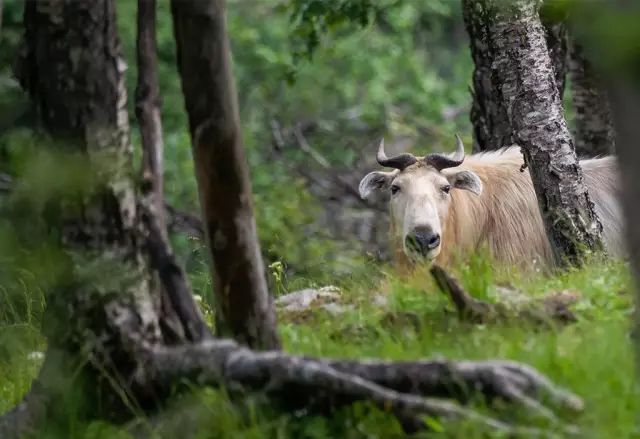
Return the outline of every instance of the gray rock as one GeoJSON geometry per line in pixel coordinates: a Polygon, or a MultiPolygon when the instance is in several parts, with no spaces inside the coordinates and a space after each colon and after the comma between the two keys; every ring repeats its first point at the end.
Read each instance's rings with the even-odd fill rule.
{"type": "Polygon", "coordinates": [[[308,288],[284,295],[275,300],[275,305],[286,311],[301,311],[307,309],[315,302],[321,300],[326,304],[326,302],[337,302],[340,298],[340,289],[334,286],[326,286],[319,289],[308,288]]]}

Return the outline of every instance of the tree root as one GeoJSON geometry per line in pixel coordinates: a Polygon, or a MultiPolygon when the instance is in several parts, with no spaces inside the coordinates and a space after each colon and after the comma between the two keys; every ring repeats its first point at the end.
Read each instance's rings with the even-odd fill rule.
{"type": "Polygon", "coordinates": [[[513,425],[488,417],[449,400],[433,397],[453,398],[465,401],[475,393],[482,393],[490,397],[499,397],[525,408],[539,418],[543,418],[564,433],[576,432],[575,427],[563,425],[549,408],[543,406],[540,400],[545,398],[552,406],[581,412],[583,404],[580,398],[556,386],[534,369],[519,363],[495,360],[480,362],[466,361],[454,362],[437,360],[410,362],[360,361],[343,361],[311,358],[291,355],[277,351],[255,352],[241,346],[230,340],[213,339],[194,344],[174,347],[145,345],[141,351],[145,360],[139,367],[137,380],[145,385],[165,385],[187,378],[200,384],[221,385],[236,391],[261,391],[281,402],[312,407],[327,405],[333,406],[360,401],[369,401],[382,410],[392,412],[408,432],[429,427],[421,418],[427,416],[453,421],[468,421],[488,430],[501,432],[509,435],[548,436],[551,432],[535,428],[513,425]]]}
{"type": "MultiPolygon", "coordinates": [[[[243,395],[247,392],[258,392],[287,409],[304,408],[323,415],[336,407],[357,402],[368,402],[396,417],[406,432],[429,429],[432,424],[425,417],[438,418],[445,422],[470,422],[482,430],[499,432],[510,436],[549,437],[555,432],[566,435],[578,431],[575,427],[567,425],[556,416],[556,410],[579,412],[584,408],[579,397],[557,386],[533,368],[519,363],[499,360],[475,361],[422,360],[418,361],[347,360],[325,359],[291,355],[280,351],[253,351],[229,339],[206,338],[190,343],[171,345],[150,341],[145,336],[134,308],[129,306],[119,298],[105,305],[109,310],[109,326],[114,333],[110,346],[119,346],[120,357],[124,363],[134,365],[127,375],[113,384],[127,389],[113,388],[115,394],[125,394],[150,404],[141,403],[136,405],[152,411],[171,394],[171,390],[186,380],[198,385],[224,386],[233,395],[243,395]],[[525,413],[551,429],[522,426],[493,418],[463,405],[478,395],[485,396],[488,401],[499,399],[525,409],[525,413]]],[[[0,437],[10,439],[19,437],[47,418],[47,401],[57,400],[39,392],[36,384],[23,404],[0,419],[0,437]]],[[[98,361],[107,361],[108,352],[91,357],[98,361]]]]}

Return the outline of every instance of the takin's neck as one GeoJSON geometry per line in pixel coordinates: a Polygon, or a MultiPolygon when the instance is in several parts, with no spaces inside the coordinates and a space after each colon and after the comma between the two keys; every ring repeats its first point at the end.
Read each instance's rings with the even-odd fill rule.
{"type": "Polygon", "coordinates": [[[545,265],[552,264],[553,258],[552,251],[544,231],[544,227],[528,171],[521,172],[520,168],[523,161],[521,153],[516,149],[511,148],[506,150],[469,156],[460,169],[471,170],[478,175],[483,185],[483,193],[478,196],[467,191],[453,190],[447,218],[443,222],[443,248],[436,262],[445,265],[450,264],[458,258],[465,258],[485,246],[494,260],[499,264],[514,265],[531,268],[541,263],[545,265]]]}

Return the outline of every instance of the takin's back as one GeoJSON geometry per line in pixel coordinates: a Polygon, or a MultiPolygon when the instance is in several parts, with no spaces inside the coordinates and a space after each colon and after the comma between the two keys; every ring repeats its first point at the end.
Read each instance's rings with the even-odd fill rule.
{"type": "MultiPolygon", "coordinates": [[[[500,263],[519,266],[530,269],[539,263],[543,266],[553,265],[553,253],[545,231],[529,172],[520,172],[523,161],[519,147],[512,147],[468,156],[461,167],[474,171],[482,181],[484,190],[479,197],[464,191],[455,191],[443,232],[443,250],[437,259],[439,263],[447,263],[456,251],[464,254],[482,245],[487,245],[493,257],[500,263]]],[[[617,164],[614,156],[581,161],[586,186],[603,226],[605,245],[610,255],[619,256],[623,253],[622,232],[622,217],[619,204],[619,190],[617,164]]]]}

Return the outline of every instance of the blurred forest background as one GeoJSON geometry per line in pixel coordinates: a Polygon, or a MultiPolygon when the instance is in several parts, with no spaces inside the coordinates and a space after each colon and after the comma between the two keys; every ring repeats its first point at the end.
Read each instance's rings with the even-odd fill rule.
{"type": "MultiPolygon", "coordinates": [[[[470,136],[469,110],[472,63],[459,2],[434,0],[404,2],[380,1],[371,9],[368,1],[352,2],[237,0],[228,2],[228,19],[245,145],[249,155],[259,234],[267,263],[283,274],[287,290],[314,284],[336,283],[367,274],[367,263],[388,259],[386,242],[388,231],[385,204],[371,208],[358,198],[357,185],[363,175],[374,167],[378,139],[384,135],[390,150],[415,148],[420,154],[435,150],[453,150],[455,131],[470,136]],[[333,21],[329,9],[336,11],[333,21]]],[[[168,2],[159,2],[157,33],[162,112],[166,148],[165,169],[166,200],[173,210],[197,215],[199,211],[186,115],[175,63],[175,45],[168,2]]],[[[22,33],[22,0],[5,1],[0,58],[0,143],[5,153],[17,152],[30,137],[28,128],[27,98],[11,75],[11,68],[22,33]]],[[[204,295],[208,276],[201,244],[188,219],[175,227],[172,235],[174,246],[194,280],[195,291],[204,295]]],[[[136,3],[128,0],[117,1],[119,30],[128,67],[129,104],[134,144],[139,146],[139,133],[134,115],[136,3]]]]}

